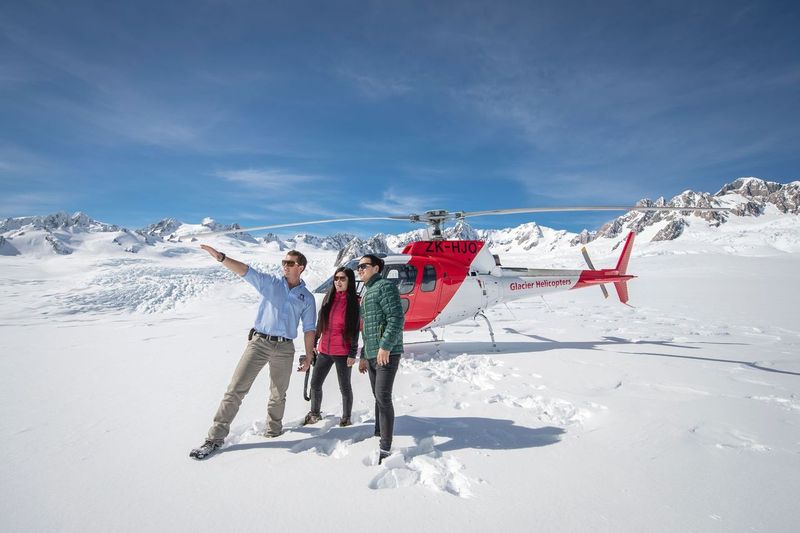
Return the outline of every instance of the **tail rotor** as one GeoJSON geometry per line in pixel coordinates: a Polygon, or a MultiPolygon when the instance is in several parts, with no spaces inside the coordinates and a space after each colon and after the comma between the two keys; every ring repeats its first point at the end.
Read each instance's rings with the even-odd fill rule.
{"type": "Polygon", "coordinates": [[[613,283],[618,296],[621,303],[627,304],[629,297],[627,281],[635,277],[626,273],[632,251],[635,232],[630,232],[626,239],[622,252],[614,269],[596,269],[593,264],[585,247],[582,248],[582,254],[590,270],[584,271],[576,287],[578,288],[590,285],[599,285],[605,298],[608,298],[608,292],[604,284],[613,283]]]}
{"type": "MultiPolygon", "coordinates": [[[[590,270],[598,270],[594,266],[589,255],[587,250],[585,246],[583,246],[581,251],[586,263],[590,270]]],[[[606,299],[610,296],[605,286],[601,283],[600,288],[603,294],[606,299]]]]}

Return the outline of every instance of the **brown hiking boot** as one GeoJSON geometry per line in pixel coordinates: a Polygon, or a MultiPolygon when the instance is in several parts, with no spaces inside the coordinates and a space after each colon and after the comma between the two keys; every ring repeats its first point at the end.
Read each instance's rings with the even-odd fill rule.
{"type": "Polygon", "coordinates": [[[303,425],[307,425],[314,424],[318,422],[322,419],[321,414],[317,413],[309,412],[306,416],[302,424],[303,425]]]}

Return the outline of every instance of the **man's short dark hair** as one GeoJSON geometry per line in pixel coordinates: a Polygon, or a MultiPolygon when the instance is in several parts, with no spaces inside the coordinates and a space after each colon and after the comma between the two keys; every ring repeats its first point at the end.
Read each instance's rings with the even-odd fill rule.
{"type": "Polygon", "coordinates": [[[375,266],[378,266],[379,268],[378,272],[381,273],[384,267],[384,261],[380,258],[376,256],[371,254],[367,254],[367,255],[362,256],[362,259],[369,259],[370,263],[375,266]]]}
{"type": "Polygon", "coordinates": [[[287,255],[295,257],[296,262],[301,266],[306,267],[307,265],[307,260],[305,256],[300,252],[296,250],[291,250],[287,252],[287,255]]]}

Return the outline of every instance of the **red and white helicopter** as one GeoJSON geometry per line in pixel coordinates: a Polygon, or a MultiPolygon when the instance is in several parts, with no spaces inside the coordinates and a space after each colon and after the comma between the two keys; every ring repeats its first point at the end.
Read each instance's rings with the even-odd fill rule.
{"type": "MultiPolygon", "coordinates": [[[[635,277],[627,272],[634,240],[634,232],[629,233],[615,268],[595,269],[584,246],[582,252],[589,270],[548,269],[502,266],[498,257],[492,254],[482,240],[445,240],[442,235],[442,225],[447,221],[490,215],[569,211],[681,211],[685,212],[730,211],[726,208],[635,207],[583,207],[527,208],[469,212],[428,211],[420,215],[348,218],[332,219],[236,229],[236,233],[333,222],[376,220],[402,220],[428,224],[430,228],[430,239],[408,243],[400,254],[385,256],[384,277],[397,284],[405,314],[405,331],[420,330],[430,332],[438,340],[432,328],[445,326],[465,319],[482,317],[486,322],[494,345],[494,334],[491,324],[484,314],[485,310],[499,304],[545,294],[599,285],[605,297],[609,297],[605,284],[613,284],[620,301],[625,305],[629,299],[627,282],[635,277]]],[[[193,237],[234,233],[229,230],[192,235],[193,237]]],[[[325,292],[332,281],[332,277],[314,291],[325,292]]],[[[357,259],[347,264],[353,269],[357,259]]]]}

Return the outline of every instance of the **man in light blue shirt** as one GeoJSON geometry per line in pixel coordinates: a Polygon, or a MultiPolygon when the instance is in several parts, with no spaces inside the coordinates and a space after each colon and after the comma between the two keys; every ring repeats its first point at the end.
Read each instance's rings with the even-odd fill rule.
{"type": "Polygon", "coordinates": [[[190,458],[203,459],[221,447],[244,397],[249,391],[260,370],[268,363],[270,370],[270,396],[267,412],[268,425],[265,436],[274,437],[281,435],[286,396],[294,360],[294,340],[301,320],[303,327],[305,349],[307,356],[297,371],[304,372],[309,368],[314,347],[316,320],[316,306],[313,296],[300,278],[307,264],[306,256],[295,250],[290,250],[282,261],[283,277],[261,273],[245,264],[235,260],[207,245],[200,246],[214,258],[253,286],[262,296],[253,328],[250,333],[248,344],[235,370],[230,384],[221,402],[204,444],[190,452],[190,458]]]}

